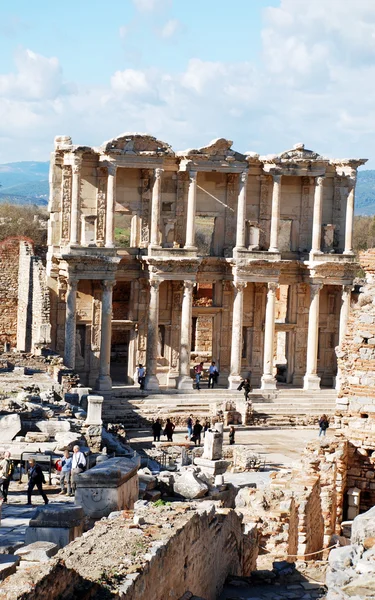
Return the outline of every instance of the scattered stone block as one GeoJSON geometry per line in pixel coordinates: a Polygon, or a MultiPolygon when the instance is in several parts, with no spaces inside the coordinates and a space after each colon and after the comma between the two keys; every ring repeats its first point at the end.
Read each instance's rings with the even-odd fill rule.
{"type": "Polygon", "coordinates": [[[145,523],[146,522],[144,517],[140,515],[135,514],[133,520],[134,524],[137,525],[144,525],[145,523]]]}
{"type": "Polygon", "coordinates": [[[185,471],[185,472],[178,476],[175,481],[173,487],[174,493],[184,498],[189,499],[194,499],[203,497],[207,494],[208,490],[208,486],[199,480],[193,472],[189,471],[185,471]]]}
{"type": "Polygon", "coordinates": [[[225,473],[230,464],[228,461],[222,460],[211,460],[203,458],[196,457],[194,460],[194,464],[200,467],[203,472],[208,474],[214,476],[225,473]]]}
{"type": "Polygon", "coordinates": [[[81,536],[83,532],[83,525],[84,513],[81,506],[53,505],[46,505],[48,506],[38,507],[33,519],[30,520],[29,526],[26,530],[25,541],[26,545],[41,541],[51,542],[61,548],[67,545],[77,537],[81,536]]]}
{"type": "Polygon", "coordinates": [[[58,432],[68,432],[71,428],[69,420],[60,420],[48,419],[50,420],[37,421],[36,424],[37,427],[41,432],[49,434],[51,437],[55,437],[58,432]]]}
{"type": "Polygon", "coordinates": [[[0,581],[11,575],[16,572],[17,567],[20,562],[20,558],[16,555],[2,554],[0,557],[0,581]]]}
{"type": "Polygon", "coordinates": [[[15,436],[20,432],[22,428],[21,421],[19,414],[15,413],[12,414],[0,416],[0,438],[1,442],[8,442],[12,441],[15,436]]]}
{"type": "Polygon", "coordinates": [[[59,548],[55,543],[43,541],[39,541],[23,547],[18,550],[18,554],[22,560],[27,561],[34,561],[45,562],[47,561],[58,552],[59,548]]]}
{"type": "Polygon", "coordinates": [[[138,499],[139,489],[138,478],[137,474],[138,466],[135,462],[127,458],[118,457],[110,459],[97,465],[91,469],[76,476],[76,488],[75,499],[78,504],[82,506],[84,513],[91,518],[98,519],[108,515],[112,512],[117,510],[132,509],[136,500],[138,499]]]}
{"type": "Polygon", "coordinates": [[[56,450],[61,451],[65,449],[69,449],[70,451],[73,449],[74,445],[79,444],[80,437],[81,437],[79,433],[74,433],[69,431],[67,432],[60,432],[56,433],[55,438],[57,443],[56,450]]]}
{"type": "Polygon", "coordinates": [[[87,399],[88,401],[87,413],[86,424],[91,425],[102,425],[102,407],[104,400],[104,396],[94,395],[89,395],[87,399]]]}

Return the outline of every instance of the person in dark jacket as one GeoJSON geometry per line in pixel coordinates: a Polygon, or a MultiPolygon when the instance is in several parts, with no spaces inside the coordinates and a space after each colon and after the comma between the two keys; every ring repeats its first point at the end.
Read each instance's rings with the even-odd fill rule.
{"type": "Polygon", "coordinates": [[[247,378],[243,380],[242,380],[240,384],[237,389],[239,391],[243,390],[244,392],[245,400],[248,401],[249,399],[249,395],[251,391],[251,387],[250,380],[251,379],[247,378]]]}
{"type": "Polygon", "coordinates": [[[32,491],[36,485],[38,491],[41,495],[43,499],[45,504],[48,504],[49,500],[43,489],[43,483],[45,483],[43,472],[40,465],[36,463],[34,459],[31,459],[28,461],[30,466],[29,475],[29,480],[27,492],[28,500],[28,504],[31,505],[31,499],[32,491]]]}
{"type": "Polygon", "coordinates": [[[166,427],[165,425],[164,433],[167,437],[167,441],[170,442],[174,441],[173,440],[173,434],[175,427],[175,425],[171,422],[170,418],[167,418],[166,427]]]}
{"type": "Polygon", "coordinates": [[[232,425],[229,430],[229,444],[231,445],[235,444],[235,429],[232,425]]]}
{"type": "Polygon", "coordinates": [[[324,414],[320,417],[319,422],[319,429],[320,427],[319,434],[319,438],[321,435],[325,436],[326,434],[326,430],[327,430],[329,426],[329,422],[327,416],[324,414]]]}
{"type": "Polygon", "coordinates": [[[160,438],[162,427],[160,423],[159,418],[157,418],[155,422],[152,423],[152,429],[154,438],[154,442],[157,441],[161,442],[160,441],[160,438]]]}
{"type": "Polygon", "coordinates": [[[200,445],[201,441],[201,433],[203,428],[198,419],[197,419],[194,425],[193,430],[193,435],[192,439],[194,439],[195,446],[197,443],[197,441],[200,445]]]}

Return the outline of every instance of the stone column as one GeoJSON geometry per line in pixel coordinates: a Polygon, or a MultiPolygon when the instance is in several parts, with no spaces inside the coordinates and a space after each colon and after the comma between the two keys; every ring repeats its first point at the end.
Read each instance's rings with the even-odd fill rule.
{"type": "Polygon", "coordinates": [[[157,364],[158,342],[159,307],[159,292],[160,280],[150,280],[150,296],[148,318],[147,337],[146,360],[146,367],[145,390],[159,390],[159,382],[157,378],[157,364]]]}
{"type": "Polygon", "coordinates": [[[78,281],[73,279],[69,278],[67,287],[66,298],[66,308],[65,331],[64,361],[65,366],[73,370],[75,366],[76,338],[76,301],[78,281]]]}
{"type": "Polygon", "coordinates": [[[106,207],[106,220],[105,243],[105,247],[111,248],[115,246],[114,239],[114,217],[116,197],[116,177],[117,165],[112,163],[107,164],[108,176],[107,186],[106,207]]]}
{"type": "Polygon", "coordinates": [[[321,254],[321,243],[322,221],[323,195],[324,176],[320,176],[315,179],[314,203],[313,212],[312,244],[312,253],[321,254]]]}
{"type": "Polygon", "coordinates": [[[240,181],[239,192],[237,206],[237,218],[236,241],[236,249],[245,249],[246,223],[246,195],[248,175],[248,170],[241,172],[240,181]]]}
{"type": "Polygon", "coordinates": [[[228,379],[228,389],[237,389],[241,379],[242,353],[242,338],[243,316],[243,292],[248,282],[233,281],[234,291],[233,312],[232,329],[231,352],[231,368],[230,375],[228,379]]]}
{"type": "Polygon", "coordinates": [[[281,193],[281,174],[272,174],[273,180],[272,202],[271,217],[270,244],[269,248],[269,252],[279,252],[278,246],[279,230],[280,213],[281,193]]]}
{"type": "Polygon", "coordinates": [[[179,362],[179,370],[178,389],[193,389],[193,381],[190,375],[190,355],[191,343],[192,321],[192,299],[194,282],[188,280],[184,282],[184,289],[182,302],[181,321],[180,353],[179,362]]]}
{"type": "Polygon", "coordinates": [[[190,249],[195,249],[195,231],[196,207],[197,185],[197,171],[189,171],[189,180],[188,197],[187,210],[186,233],[186,239],[185,248],[190,249]]]}
{"type": "Polygon", "coordinates": [[[321,283],[314,283],[310,285],[310,303],[308,328],[307,351],[307,358],[306,373],[304,379],[304,390],[311,390],[320,389],[320,378],[317,374],[318,347],[319,329],[319,307],[320,291],[323,287],[321,283]]]}
{"type": "Polygon", "coordinates": [[[104,280],[102,283],[101,318],[101,337],[100,346],[99,369],[99,375],[96,384],[96,389],[102,391],[110,391],[112,388],[112,381],[110,375],[111,342],[112,324],[112,302],[113,288],[116,283],[114,280],[104,280]]]}
{"type": "Polygon", "coordinates": [[[354,214],[355,192],[355,182],[356,184],[355,174],[348,178],[349,187],[346,206],[345,234],[345,245],[344,254],[349,255],[354,255],[353,248],[353,230],[354,214]]]}
{"type": "Polygon", "coordinates": [[[78,245],[79,214],[80,210],[80,175],[82,159],[80,157],[76,157],[72,166],[72,190],[71,213],[70,242],[70,245],[78,245]]]}
{"type": "Polygon", "coordinates": [[[161,180],[163,171],[164,170],[160,168],[156,168],[154,174],[154,182],[152,191],[151,214],[151,227],[150,246],[158,248],[160,247],[159,233],[160,225],[161,195],[161,180]]]}
{"type": "Polygon", "coordinates": [[[342,301],[340,313],[339,336],[339,346],[341,346],[346,333],[349,314],[350,308],[350,303],[351,297],[352,285],[342,285],[342,301]]]}
{"type": "Polygon", "coordinates": [[[261,380],[261,389],[276,389],[276,380],[273,373],[274,347],[275,331],[275,320],[276,298],[276,292],[279,285],[275,282],[270,282],[268,285],[267,299],[265,320],[264,341],[264,349],[263,372],[261,380]]]}

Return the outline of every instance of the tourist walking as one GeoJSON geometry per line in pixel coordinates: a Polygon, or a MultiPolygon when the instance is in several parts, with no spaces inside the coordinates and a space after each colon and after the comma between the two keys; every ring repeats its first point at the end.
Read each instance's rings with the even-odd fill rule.
{"type": "Polygon", "coordinates": [[[14,470],[14,463],[10,459],[10,452],[6,451],[3,458],[0,463],[0,492],[2,497],[3,503],[7,503],[8,491],[9,486],[14,470]]]}
{"type": "Polygon", "coordinates": [[[157,418],[152,424],[152,428],[154,440],[154,442],[156,441],[160,442],[160,437],[162,429],[162,427],[159,418],[157,418]]]}
{"type": "Polygon", "coordinates": [[[72,492],[74,492],[69,495],[73,496],[76,489],[76,476],[81,473],[86,469],[86,458],[83,452],[80,451],[80,447],[76,444],[73,448],[72,466],[71,471],[71,484],[72,492]]]}
{"type": "Polygon", "coordinates": [[[167,441],[169,442],[173,442],[173,433],[175,429],[175,425],[171,422],[170,418],[167,418],[166,427],[165,425],[164,433],[167,437],[167,441]]]}
{"type": "Polygon", "coordinates": [[[193,416],[191,413],[186,422],[187,427],[188,437],[188,438],[190,442],[193,432],[193,416]]]}
{"type": "Polygon", "coordinates": [[[72,457],[70,455],[69,450],[65,450],[64,455],[61,461],[60,484],[60,494],[64,494],[66,490],[67,495],[72,496],[71,483],[72,457]]]}
{"type": "Polygon", "coordinates": [[[47,496],[43,489],[43,483],[45,483],[44,475],[41,466],[33,459],[28,460],[30,468],[29,473],[29,481],[27,491],[28,505],[32,505],[31,498],[34,487],[36,487],[43,499],[45,504],[48,504],[49,501],[47,496]]]}
{"type": "Polygon", "coordinates": [[[196,445],[198,441],[198,443],[201,444],[201,433],[203,428],[198,419],[197,419],[194,425],[193,430],[193,435],[192,439],[196,445]]]}
{"type": "Polygon", "coordinates": [[[208,388],[214,388],[214,383],[217,383],[219,372],[214,361],[213,360],[209,368],[209,373],[208,388]]]}
{"type": "Polygon", "coordinates": [[[326,434],[326,430],[328,429],[329,425],[329,421],[326,414],[324,414],[320,417],[319,422],[319,429],[320,427],[319,434],[319,438],[321,435],[325,436],[326,434]]]}
{"type": "Polygon", "coordinates": [[[194,370],[196,382],[196,389],[199,390],[200,390],[200,383],[203,372],[203,367],[204,363],[202,362],[199,363],[199,364],[194,367],[194,370]]]}
{"type": "Polygon", "coordinates": [[[249,399],[249,395],[251,391],[251,387],[250,380],[251,379],[247,378],[243,380],[242,380],[240,384],[237,389],[239,391],[243,390],[244,392],[245,400],[248,401],[249,399]]]}
{"type": "Polygon", "coordinates": [[[208,420],[207,419],[204,425],[204,438],[206,433],[210,427],[210,421],[208,420]]]}
{"type": "Polygon", "coordinates": [[[141,390],[145,389],[144,388],[145,380],[145,369],[142,364],[139,364],[137,368],[137,380],[141,390]]]}
{"type": "Polygon", "coordinates": [[[231,426],[229,430],[229,444],[231,445],[235,444],[235,431],[234,426],[231,426]]]}

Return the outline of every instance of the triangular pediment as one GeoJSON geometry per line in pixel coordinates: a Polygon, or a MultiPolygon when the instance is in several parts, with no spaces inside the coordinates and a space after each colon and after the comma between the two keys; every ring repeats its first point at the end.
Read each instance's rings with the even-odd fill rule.
{"type": "Polygon", "coordinates": [[[233,160],[242,161],[246,160],[246,156],[233,150],[232,147],[233,142],[225,138],[218,138],[213,140],[207,145],[202,147],[187,149],[186,150],[177,152],[177,156],[203,158],[210,160],[225,160],[229,158],[233,160]]]}
{"type": "Polygon", "coordinates": [[[156,156],[167,155],[174,156],[174,153],[170,145],[148,134],[134,133],[124,133],[117,137],[103,143],[100,149],[106,153],[138,155],[152,155],[156,156]]]}

